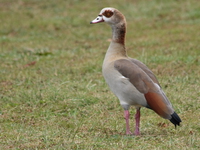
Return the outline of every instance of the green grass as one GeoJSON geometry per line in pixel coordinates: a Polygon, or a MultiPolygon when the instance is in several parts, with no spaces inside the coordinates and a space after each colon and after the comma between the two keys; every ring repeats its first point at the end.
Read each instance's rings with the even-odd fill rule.
{"type": "MultiPolygon", "coordinates": [[[[42,0],[0,0],[0,7],[0,121],[0,149],[108,149],[170,149],[174,150],[181,149],[185,150],[200,149],[200,76],[200,5],[199,0],[181,1],[142,0],[138,1],[129,0],[123,1],[117,0],[103,1],[69,0],[42,0]],[[129,56],[140,60],[149,66],[157,76],[164,90],[183,122],[177,129],[167,120],[162,119],[152,111],[147,109],[142,109],[141,126],[141,137],[125,136],[125,122],[123,118],[123,111],[117,99],[110,91],[101,74],[101,66],[106,51],[109,44],[108,40],[111,35],[110,27],[105,24],[90,25],[89,22],[94,19],[102,8],[109,6],[117,8],[127,17],[128,29],[126,40],[126,44],[129,56]]],[[[131,125],[133,131],[135,109],[131,108],[131,125]]]]}

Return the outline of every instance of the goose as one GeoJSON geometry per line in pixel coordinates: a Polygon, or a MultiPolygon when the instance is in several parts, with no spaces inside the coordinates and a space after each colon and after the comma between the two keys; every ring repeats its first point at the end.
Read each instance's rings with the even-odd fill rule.
{"type": "Polygon", "coordinates": [[[110,44],[108,48],[103,62],[102,71],[104,78],[110,89],[119,100],[121,105],[124,110],[124,116],[126,123],[126,135],[132,135],[129,124],[129,117],[130,115],[129,110],[130,106],[134,106],[136,108],[135,121],[135,128],[134,135],[140,135],[140,111],[141,107],[145,107],[152,110],[160,116],[165,119],[169,120],[176,126],[180,126],[180,122],[182,122],[180,118],[173,108],[172,105],[163,91],[156,77],[150,69],[144,64],[138,60],[128,57],[125,46],[126,24],[126,20],[123,14],[118,10],[114,8],[110,7],[106,7],[101,10],[99,14],[90,24],[95,24],[105,22],[111,26],[112,30],[112,39],[110,44]]]}

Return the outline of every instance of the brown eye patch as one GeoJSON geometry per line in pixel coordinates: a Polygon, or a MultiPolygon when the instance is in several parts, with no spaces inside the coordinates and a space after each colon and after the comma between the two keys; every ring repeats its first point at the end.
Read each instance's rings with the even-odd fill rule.
{"type": "Polygon", "coordinates": [[[102,14],[106,17],[109,18],[113,15],[113,12],[110,10],[105,10],[106,11],[102,14]]]}

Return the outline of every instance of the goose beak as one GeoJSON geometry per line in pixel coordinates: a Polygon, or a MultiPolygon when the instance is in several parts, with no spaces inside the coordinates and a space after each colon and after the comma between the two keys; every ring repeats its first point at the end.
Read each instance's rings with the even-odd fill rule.
{"type": "Polygon", "coordinates": [[[102,15],[98,15],[98,17],[92,21],[91,20],[90,24],[94,24],[102,22],[104,22],[103,17],[102,15]]]}

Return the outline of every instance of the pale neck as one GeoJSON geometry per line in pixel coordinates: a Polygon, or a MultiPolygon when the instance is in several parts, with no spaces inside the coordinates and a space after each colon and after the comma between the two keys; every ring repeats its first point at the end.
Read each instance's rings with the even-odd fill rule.
{"type": "Polygon", "coordinates": [[[112,41],[110,44],[105,56],[104,61],[112,61],[122,58],[120,59],[127,57],[125,46],[120,43],[115,43],[117,42],[112,41]]]}

